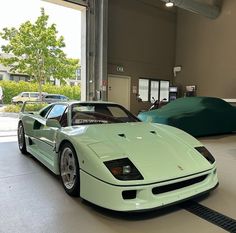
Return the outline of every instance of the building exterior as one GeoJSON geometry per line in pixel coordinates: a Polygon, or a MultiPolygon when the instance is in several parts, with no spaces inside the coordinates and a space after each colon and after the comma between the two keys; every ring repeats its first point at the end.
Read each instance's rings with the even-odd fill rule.
{"type": "MultiPolygon", "coordinates": [[[[3,80],[7,80],[19,82],[20,81],[29,81],[30,79],[30,77],[28,75],[19,73],[13,73],[10,71],[10,67],[7,67],[1,64],[0,65],[0,81],[3,80]]],[[[8,54],[2,54],[4,53],[0,54],[0,57],[5,58],[12,56],[8,54]]]]}
{"type": "MultiPolygon", "coordinates": [[[[10,71],[10,67],[7,67],[2,64],[0,64],[0,81],[3,80],[16,81],[14,82],[25,81],[30,81],[30,77],[28,75],[20,73],[13,73],[10,71]]],[[[78,85],[81,83],[81,79],[80,70],[79,68],[76,72],[76,78],[74,79],[65,79],[66,84],[71,86],[78,85]]],[[[52,78],[51,77],[50,81],[52,84],[60,86],[60,80],[52,78]]],[[[1,53],[0,52],[0,57],[5,58],[12,56],[12,55],[1,53]]]]}

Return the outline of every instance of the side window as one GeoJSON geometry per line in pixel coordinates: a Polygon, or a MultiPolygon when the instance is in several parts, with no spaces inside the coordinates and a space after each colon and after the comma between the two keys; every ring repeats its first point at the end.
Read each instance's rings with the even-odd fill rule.
{"type": "Polygon", "coordinates": [[[59,120],[57,121],[60,121],[60,119],[65,110],[67,106],[65,105],[54,105],[54,106],[48,115],[47,118],[59,120]]]}
{"type": "Polygon", "coordinates": [[[24,93],[20,96],[25,97],[29,97],[29,93],[24,93]]]}
{"type": "Polygon", "coordinates": [[[36,98],[40,96],[39,95],[38,93],[30,93],[30,97],[36,98]]]}
{"type": "Polygon", "coordinates": [[[53,95],[52,95],[47,98],[51,99],[57,99],[57,96],[53,95]]]}
{"type": "Polygon", "coordinates": [[[48,107],[44,109],[44,110],[40,112],[40,116],[43,117],[45,117],[49,111],[50,111],[53,106],[48,106],[48,107]]]}

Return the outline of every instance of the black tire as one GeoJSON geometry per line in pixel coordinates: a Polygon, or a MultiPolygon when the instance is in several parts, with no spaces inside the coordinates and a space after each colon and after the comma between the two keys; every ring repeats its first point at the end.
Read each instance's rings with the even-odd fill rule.
{"type": "Polygon", "coordinates": [[[59,154],[59,168],[61,181],[64,188],[67,194],[71,196],[76,196],[76,197],[80,196],[80,169],[76,152],[73,146],[69,143],[65,143],[60,149],[59,154]],[[68,173],[73,173],[73,178],[71,174],[68,173]],[[70,180],[71,182],[67,181],[70,180]],[[64,176],[63,174],[64,171],[64,176]]]}
{"type": "Polygon", "coordinates": [[[17,103],[18,105],[22,105],[24,103],[22,101],[18,101],[17,103]]]}
{"type": "Polygon", "coordinates": [[[18,144],[19,150],[20,150],[22,154],[27,154],[26,143],[25,136],[24,127],[22,122],[19,122],[18,127],[17,133],[18,139],[18,144]]]}

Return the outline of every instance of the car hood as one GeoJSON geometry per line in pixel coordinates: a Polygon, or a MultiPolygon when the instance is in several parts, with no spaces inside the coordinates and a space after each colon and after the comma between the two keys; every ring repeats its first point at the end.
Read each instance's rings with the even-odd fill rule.
{"type": "Polygon", "coordinates": [[[212,165],[201,155],[193,148],[202,145],[196,139],[180,130],[172,127],[156,124],[139,122],[141,123],[133,123],[98,125],[89,126],[83,131],[83,136],[86,140],[87,146],[103,161],[118,159],[128,157],[141,173],[146,181],[154,182],[181,177],[205,171],[211,169],[212,165]]]}

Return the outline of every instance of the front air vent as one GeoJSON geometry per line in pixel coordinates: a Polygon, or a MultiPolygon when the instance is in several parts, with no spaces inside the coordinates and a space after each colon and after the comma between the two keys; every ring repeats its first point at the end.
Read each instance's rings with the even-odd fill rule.
{"type": "Polygon", "coordinates": [[[123,138],[126,138],[126,135],[124,134],[119,134],[117,135],[123,138]]]}
{"type": "Polygon", "coordinates": [[[137,195],[137,191],[135,190],[126,190],[128,191],[123,191],[122,194],[122,196],[124,200],[128,200],[135,199],[137,195]]]}
{"type": "Polygon", "coordinates": [[[206,179],[207,175],[202,175],[204,176],[201,176],[191,179],[175,183],[169,185],[159,186],[161,187],[156,187],[152,189],[152,193],[155,195],[164,193],[176,190],[196,184],[201,182],[206,179]]]}

